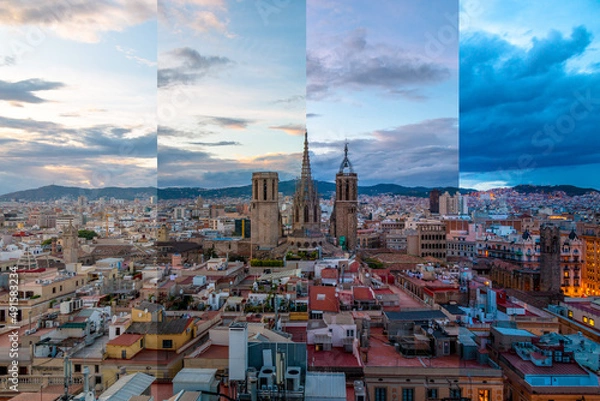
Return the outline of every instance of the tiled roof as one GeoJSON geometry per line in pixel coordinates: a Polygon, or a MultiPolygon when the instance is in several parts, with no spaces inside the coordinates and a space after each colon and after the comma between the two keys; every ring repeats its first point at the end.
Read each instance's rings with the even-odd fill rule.
{"type": "Polygon", "coordinates": [[[132,334],[124,333],[117,337],[107,343],[107,345],[120,346],[126,346],[124,347],[130,346],[134,344],[138,341],[143,338],[143,335],[139,334],[132,334]]]}
{"type": "Polygon", "coordinates": [[[309,307],[311,310],[333,312],[339,312],[339,303],[336,297],[336,288],[329,286],[313,286],[309,288],[309,307]]]}
{"type": "Polygon", "coordinates": [[[338,275],[338,271],[336,269],[330,268],[326,268],[321,271],[321,276],[322,278],[331,279],[337,279],[338,275]]]}
{"type": "Polygon", "coordinates": [[[370,287],[354,286],[353,288],[352,286],[353,296],[355,300],[366,301],[370,301],[375,300],[375,298],[373,292],[370,287]]]}

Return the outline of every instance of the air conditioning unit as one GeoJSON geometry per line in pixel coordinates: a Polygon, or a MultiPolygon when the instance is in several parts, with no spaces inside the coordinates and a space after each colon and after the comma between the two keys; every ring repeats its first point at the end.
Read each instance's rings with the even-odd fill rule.
{"type": "Polygon", "coordinates": [[[263,366],[260,371],[258,376],[259,384],[259,388],[263,389],[264,388],[268,389],[273,387],[275,382],[275,368],[271,366],[263,366]]]}
{"type": "Polygon", "coordinates": [[[299,391],[300,386],[301,368],[299,367],[288,367],[285,374],[286,388],[289,391],[299,391]]]}
{"type": "Polygon", "coordinates": [[[357,380],[358,381],[354,381],[354,385],[355,401],[366,401],[366,390],[363,381],[357,380]]]}

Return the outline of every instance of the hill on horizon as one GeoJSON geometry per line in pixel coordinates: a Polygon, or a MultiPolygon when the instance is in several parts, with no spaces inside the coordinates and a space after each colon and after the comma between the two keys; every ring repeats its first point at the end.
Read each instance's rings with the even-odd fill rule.
{"type": "MultiPolygon", "coordinates": [[[[70,187],[55,185],[50,185],[37,188],[0,195],[0,201],[20,200],[27,201],[49,201],[69,198],[76,199],[80,196],[84,196],[90,200],[96,200],[103,197],[108,198],[131,200],[153,196],[157,196],[159,200],[193,199],[199,196],[208,199],[224,197],[251,197],[251,185],[213,189],[189,187],[169,187],[165,188],[147,187],[112,187],[89,189],[91,188],[70,187]]],[[[447,191],[452,194],[459,190],[462,194],[474,193],[477,190],[453,187],[409,187],[386,183],[369,186],[358,186],[359,194],[373,196],[386,194],[419,197],[427,197],[432,189],[437,189],[442,193],[447,191]]],[[[592,188],[582,188],[570,185],[543,186],[525,185],[519,185],[513,189],[520,193],[543,193],[564,192],[569,196],[577,196],[592,192],[600,192],[592,188]]],[[[329,197],[336,191],[334,182],[315,181],[319,194],[323,197],[329,197]]],[[[296,180],[289,180],[279,182],[279,191],[285,196],[290,196],[294,194],[296,186],[296,180]]]]}

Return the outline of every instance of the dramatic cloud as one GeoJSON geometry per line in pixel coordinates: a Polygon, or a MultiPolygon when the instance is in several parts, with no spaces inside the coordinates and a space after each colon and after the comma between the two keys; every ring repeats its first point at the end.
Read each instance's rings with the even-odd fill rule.
{"type": "MultiPolygon", "coordinates": [[[[349,141],[349,157],[362,185],[373,185],[379,183],[393,183],[409,186],[417,186],[458,185],[457,120],[452,118],[440,118],[373,132],[367,137],[349,141]]],[[[310,149],[316,153],[311,158],[314,175],[320,180],[333,181],[342,159],[345,140],[329,142],[310,142],[310,149]]]]}
{"type": "Polygon", "coordinates": [[[146,185],[151,185],[151,179],[156,176],[155,160],[157,151],[156,132],[140,131],[139,127],[122,127],[110,125],[101,125],[79,128],[73,128],[52,122],[0,117],[0,141],[3,155],[0,159],[0,171],[4,171],[0,192],[7,193],[12,191],[55,182],[67,185],[95,186],[118,185],[138,179],[146,185]],[[15,164],[21,167],[15,169],[15,164]],[[29,177],[24,182],[23,177],[29,177]]]}
{"type": "Polygon", "coordinates": [[[372,44],[368,43],[365,29],[356,29],[342,41],[327,48],[312,50],[307,52],[307,97],[312,100],[320,100],[331,96],[335,90],[362,90],[368,88],[376,89],[387,94],[403,96],[409,99],[424,97],[416,92],[415,85],[419,85],[436,83],[449,78],[451,74],[446,67],[426,60],[418,55],[409,55],[401,49],[381,44],[372,44]]]}
{"type": "Polygon", "coordinates": [[[16,82],[9,82],[0,80],[0,100],[29,103],[40,103],[48,101],[35,95],[34,92],[52,90],[63,88],[65,85],[60,82],[52,82],[39,79],[30,79],[16,82]]]}
{"type": "Polygon", "coordinates": [[[302,135],[305,133],[306,129],[304,125],[294,124],[285,124],[287,125],[271,126],[270,125],[269,129],[280,130],[284,132],[289,135],[293,135],[296,136],[302,135]]]}
{"type": "Polygon", "coordinates": [[[53,0],[38,0],[36,1],[19,1],[3,2],[0,18],[0,24],[9,25],[29,25],[40,26],[46,33],[54,31],[58,36],[76,41],[89,42],[100,42],[102,32],[122,31],[128,27],[139,24],[156,16],[156,2],[152,0],[98,0],[94,1],[80,0],[57,1],[53,0]]]}
{"type": "Polygon", "coordinates": [[[175,49],[167,53],[166,57],[172,59],[176,62],[177,66],[168,68],[159,68],[157,80],[158,87],[163,87],[174,84],[192,84],[209,73],[218,71],[222,68],[232,64],[231,60],[225,57],[215,56],[204,56],[194,49],[187,47],[175,49]]]}
{"type": "Polygon", "coordinates": [[[299,170],[301,154],[270,154],[254,158],[242,159],[226,159],[214,157],[210,152],[202,151],[196,151],[160,145],[158,152],[158,187],[183,186],[189,186],[209,188],[218,188],[228,186],[235,186],[250,185],[252,173],[261,169],[272,171],[278,171],[282,180],[293,179],[299,170]],[[294,172],[293,176],[288,172],[294,172]]]}
{"type": "Polygon", "coordinates": [[[511,185],[527,182],[535,176],[537,181],[536,169],[549,168],[561,169],[565,166],[583,165],[597,162],[598,137],[597,130],[600,125],[600,91],[600,72],[570,68],[569,62],[577,59],[585,52],[590,51],[591,34],[584,26],[574,27],[568,38],[555,31],[549,32],[546,37],[532,39],[530,48],[523,48],[509,43],[498,36],[480,32],[469,35],[461,44],[460,93],[460,150],[461,172],[470,173],[504,172],[502,179],[511,185]]]}

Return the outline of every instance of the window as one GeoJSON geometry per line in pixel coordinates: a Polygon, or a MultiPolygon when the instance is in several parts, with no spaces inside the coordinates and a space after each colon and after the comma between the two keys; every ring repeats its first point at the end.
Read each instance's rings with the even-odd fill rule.
{"type": "Polygon", "coordinates": [[[126,350],[122,350],[121,353],[121,358],[123,359],[127,359],[127,352],[126,350]]]}
{"type": "Polygon", "coordinates": [[[142,339],[144,338],[140,339],[140,348],[142,348],[143,350],[144,346],[144,339],[142,339]]]}
{"type": "Polygon", "coordinates": [[[387,401],[387,388],[381,387],[376,387],[375,390],[375,401],[387,401]]]}
{"type": "Polygon", "coordinates": [[[595,324],[595,322],[593,318],[590,318],[589,320],[589,324],[592,326],[596,325],[595,324]]]}
{"type": "Polygon", "coordinates": [[[414,388],[403,388],[402,391],[402,401],[415,401],[414,398],[414,388]]]}
{"type": "Polygon", "coordinates": [[[352,329],[350,329],[346,331],[346,337],[354,337],[354,330],[352,329]]]}
{"type": "Polygon", "coordinates": [[[83,371],[80,369],[82,369],[81,364],[75,364],[74,366],[74,370],[75,372],[79,372],[83,371]]]}
{"type": "Polygon", "coordinates": [[[56,293],[56,287],[54,287],[53,286],[52,291],[53,294],[56,293]]]}
{"type": "Polygon", "coordinates": [[[173,348],[173,344],[172,340],[163,340],[162,343],[162,348],[173,348]]]}
{"type": "Polygon", "coordinates": [[[462,392],[460,388],[451,388],[450,391],[450,398],[461,398],[462,396],[462,392]]]}
{"type": "Polygon", "coordinates": [[[94,369],[95,373],[99,373],[100,371],[100,365],[95,365],[94,369]]]}
{"type": "Polygon", "coordinates": [[[583,316],[583,319],[582,319],[584,323],[588,323],[588,319],[587,316],[583,316]]]}
{"type": "Polygon", "coordinates": [[[116,327],[115,332],[116,336],[119,336],[120,334],[121,329],[120,327],[116,327]]]}
{"type": "Polygon", "coordinates": [[[568,317],[571,318],[573,317],[573,312],[574,311],[570,310],[568,312],[568,317]]]}
{"type": "Polygon", "coordinates": [[[488,389],[479,389],[478,392],[478,401],[491,401],[490,392],[490,390],[488,389]]]}
{"type": "Polygon", "coordinates": [[[438,397],[438,389],[436,388],[431,388],[427,389],[427,398],[432,399],[437,399],[438,397]]]}

